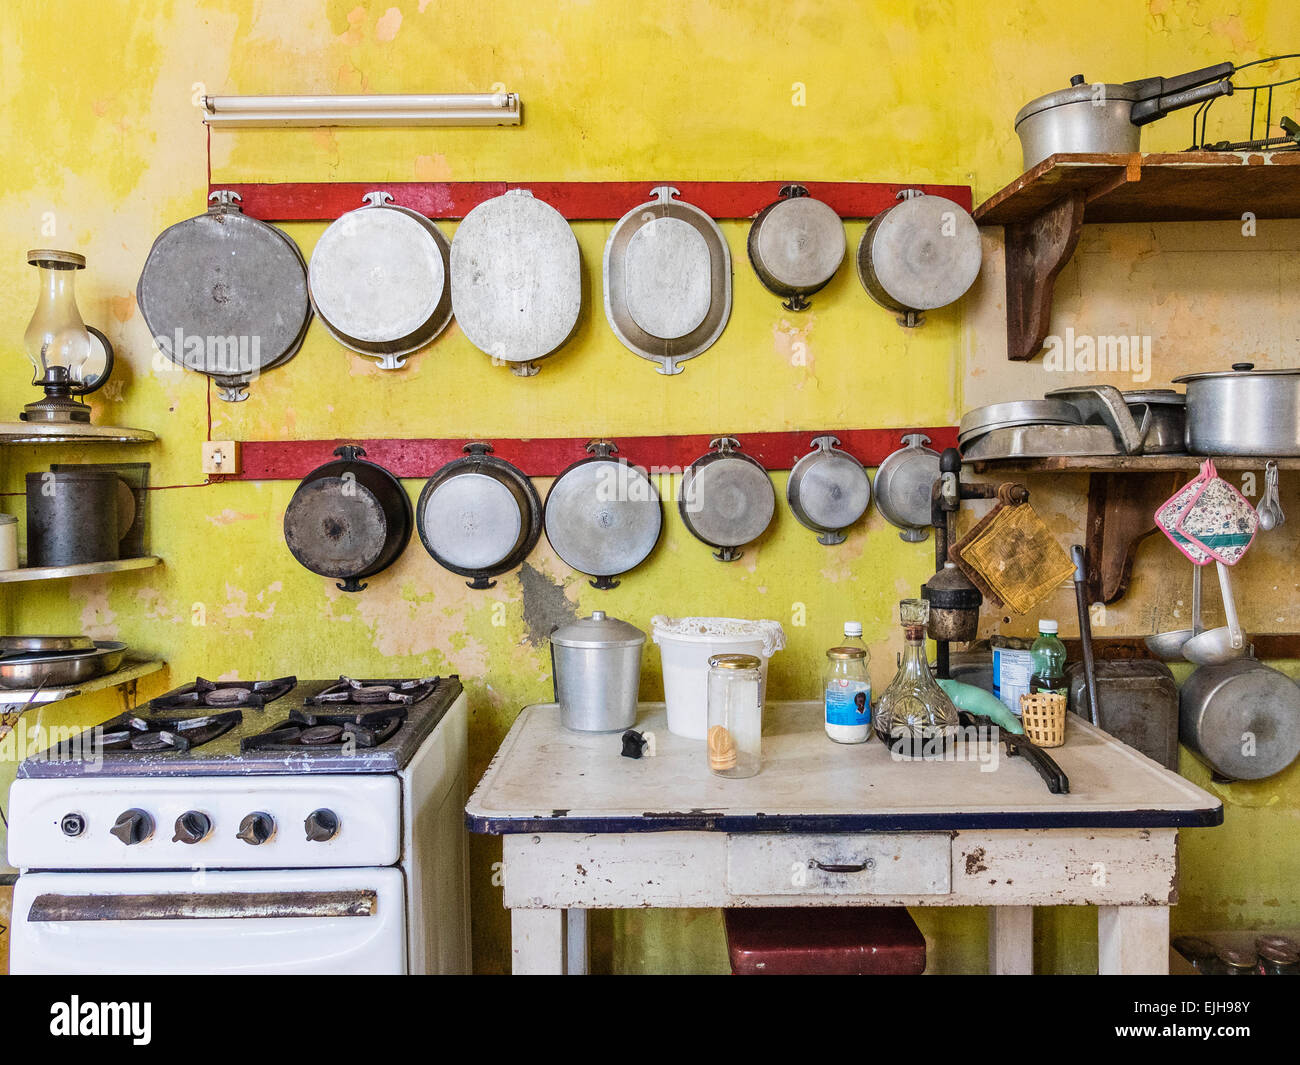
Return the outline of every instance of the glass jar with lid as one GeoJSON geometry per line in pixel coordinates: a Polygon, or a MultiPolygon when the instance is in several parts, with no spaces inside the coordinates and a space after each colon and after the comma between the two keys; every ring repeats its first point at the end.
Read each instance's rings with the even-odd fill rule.
{"type": "Polygon", "coordinates": [[[863,647],[839,646],[826,651],[827,662],[823,675],[823,697],[825,730],[829,738],[839,743],[852,744],[866,742],[871,736],[871,686],[867,668],[867,653],[863,647]]]}
{"type": "Polygon", "coordinates": [[[762,706],[761,689],[761,660],[756,656],[745,654],[720,654],[710,657],[707,685],[707,711],[708,715],[707,752],[709,768],[716,775],[728,778],[752,777],[759,771],[761,759],[762,706]]]}

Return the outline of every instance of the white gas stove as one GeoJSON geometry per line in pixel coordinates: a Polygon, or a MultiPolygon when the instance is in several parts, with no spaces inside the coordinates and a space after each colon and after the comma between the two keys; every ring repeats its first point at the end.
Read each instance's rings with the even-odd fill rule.
{"type": "Polygon", "coordinates": [[[87,731],[21,764],[9,799],[9,859],[22,872],[15,886],[10,966],[14,973],[450,973],[470,971],[465,808],[467,703],[457,677],[416,680],[209,682],[200,679],[87,731]]]}

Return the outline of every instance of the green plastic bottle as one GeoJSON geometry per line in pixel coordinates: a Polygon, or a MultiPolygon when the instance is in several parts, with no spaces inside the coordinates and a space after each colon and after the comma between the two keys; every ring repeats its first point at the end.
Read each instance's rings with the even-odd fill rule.
{"type": "Polygon", "coordinates": [[[1030,692],[1058,692],[1068,695],[1068,685],[1065,674],[1066,650],[1058,635],[1059,627],[1057,621],[1044,619],[1039,621],[1039,634],[1031,646],[1033,672],[1030,679],[1030,692]]]}

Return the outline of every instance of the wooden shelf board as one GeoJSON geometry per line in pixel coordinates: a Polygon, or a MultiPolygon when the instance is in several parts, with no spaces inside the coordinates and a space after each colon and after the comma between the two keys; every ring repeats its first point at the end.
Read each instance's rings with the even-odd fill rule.
{"type": "MultiPolygon", "coordinates": [[[[1092,473],[1156,473],[1185,471],[1194,472],[1209,456],[1187,455],[1119,456],[1079,456],[982,460],[965,463],[975,473],[1040,473],[1063,472],[1092,473]]],[[[1229,471],[1248,470],[1263,470],[1268,457],[1213,456],[1216,469],[1229,471]]],[[[1300,470],[1300,457],[1274,459],[1281,470],[1300,470]]]]}
{"type": "Polygon", "coordinates": [[[70,423],[30,423],[17,421],[13,422],[0,422],[0,443],[15,444],[108,443],[148,443],[158,439],[152,430],[124,427],[70,423]]]}
{"type": "Polygon", "coordinates": [[[1059,200],[1077,192],[1086,200],[1085,223],[1127,222],[1239,220],[1247,210],[1257,218],[1300,218],[1300,151],[1256,152],[1199,152],[1137,155],[1069,154],[1051,156],[1004,187],[975,209],[974,217],[979,225],[1004,225],[1029,222],[1059,200]]]}
{"type": "MultiPolygon", "coordinates": [[[[164,669],[166,663],[160,659],[136,660],[129,659],[115,672],[74,685],[63,687],[47,687],[40,689],[31,705],[42,705],[63,700],[95,691],[127,684],[164,669]]],[[[32,694],[30,690],[16,690],[0,688],[0,705],[22,705],[27,703],[32,694]]]]}
{"type": "Polygon", "coordinates": [[[162,561],[161,557],[149,555],[134,558],[63,566],[39,567],[21,567],[15,570],[0,570],[0,584],[69,578],[149,568],[160,565],[162,561]]]}

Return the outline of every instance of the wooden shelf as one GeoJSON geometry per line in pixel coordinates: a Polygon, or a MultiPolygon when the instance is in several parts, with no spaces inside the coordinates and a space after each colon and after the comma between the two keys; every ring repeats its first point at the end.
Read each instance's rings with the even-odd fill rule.
{"type": "Polygon", "coordinates": [[[31,698],[31,705],[42,705],[63,700],[95,691],[135,683],[139,678],[161,671],[167,663],[158,659],[140,660],[127,659],[118,671],[74,685],[65,687],[47,687],[40,689],[32,700],[32,690],[19,690],[0,688],[0,706],[25,706],[31,698]]]}
{"type": "Polygon", "coordinates": [[[124,427],[71,423],[31,423],[19,421],[15,422],[0,422],[0,444],[54,444],[77,443],[145,443],[157,441],[156,433],[149,430],[124,427]]]}
{"type": "Polygon", "coordinates": [[[1275,461],[1281,470],[1300,470],[1300,458],[1286,458],[1270,460],[1267,456],[1255,457],[1183,455],[1077,456],[981,460],[965,463],[974,473],[1041,473],[1064,472],[1091,473],[1134,473],[1195,472],[1207,458],[1212,458],[1217,469],[1223,471],[1262,470],[1266,462],[1275,461]]]}
{"type": "Polygon", "coordinates": [[[150,568],[160,565],[163,560],[159,557],[150,555],[127,559],[61,566],[39,567],[21,567],[15,570],[0,570],[0,584],[61,579],[150,568]]]}
{"type": "Polygon", "coordinates": [[[1255,152],[1199,152],[1140,155],[1069,154],[1051,156],[1014,180],[973,211],[977,224],[1005,226],[1008,358],[1021,362],[1038,355],[1047,336],[1055,278],[1074,252],[1083,223],[1240,220],[1247,211],[1259,219],[1300,218],[1300,152],[1255,152]]]}

